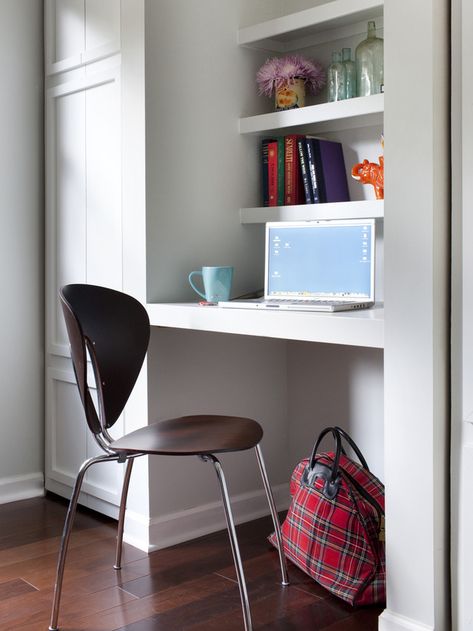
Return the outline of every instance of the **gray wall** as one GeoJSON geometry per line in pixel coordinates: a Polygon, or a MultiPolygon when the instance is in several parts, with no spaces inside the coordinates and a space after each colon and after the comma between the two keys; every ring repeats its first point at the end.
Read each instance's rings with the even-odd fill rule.
{"type": "Polygon", "coordinates": [[[42,84],[43,36],[43,3],[38,0],[0,0],[0,73],[3,83],[0,105],[0,226],[0,280],[1,296],[0,341],[2,368],[0,383],[0,501],[4,501],[2,479],[39,473],[43,471],[43,217],[43,88],[42,84]]]}

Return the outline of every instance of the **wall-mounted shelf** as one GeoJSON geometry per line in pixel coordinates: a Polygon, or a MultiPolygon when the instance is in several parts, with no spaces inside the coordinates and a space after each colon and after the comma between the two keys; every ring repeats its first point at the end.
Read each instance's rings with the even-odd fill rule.
{"type": "Polygon", "coordinates": [[[335,313],[279,312],[238,309],[226,309],[210,306],[200,306],[194,303],[174,304],[159,303],[146,305],[152,326],[236,334],[354,346],[380,348],[384,347],[384,310],[382,305],[369,309],[356,311],[335,313]]]}
{"type": "Polygon", "coordinates": [[[240,134],[254,134],[274,132],[284,129],[310,125],[311,131],[323,131],[362,127],[379,124],[383,125],[384,101],[384,94],[378,94],[366,97],[359,97],[335,102],[319,104],[296,109],[274,112],[239,119],[239,128],[240,134]]]}
{"type": "Polygon", "coordinates": [[[327,219],[345,219],[349,218],[358,219],[371,218],[384,219],[384,200],[366,200],[359,201],[318,204],[269,207],[244,208],[240,209],[240,220],[242,224],[259,224],[271,221],[305,221],[327,219]]]}
{"type": "Polygon", "coordinates": [[[285,52],[349,36],[366,31],[366,24],[367,20],[380,19],[383,15],[384,2],[380,0],[335,0],[325,4],[292,14],[240,29],[238,35],[238,44],[243,46],[277,52],[285,52]]]}

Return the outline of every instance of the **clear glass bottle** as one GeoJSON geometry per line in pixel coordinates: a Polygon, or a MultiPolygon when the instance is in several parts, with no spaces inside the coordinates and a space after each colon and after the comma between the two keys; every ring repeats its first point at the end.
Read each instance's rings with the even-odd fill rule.
{"type": "Polygon", "coordinates": [[[341,60],[341,53],[337,51],[332,53],[332,62],[329,67],[327,75],[328,89],[328,101],[331,102],[346,99],[346,92],[345,69],[341,60]]]}
{"type": "Polygon", "coordinates": [[[368,37],[358,45],[355,52],[355,56],[357,83],[357,96],[367,96],[379,93],[384,91],[384,68],[383,39],[376,37],[376,27],[374,21],[368,21],[368,37]]]}
{"type": "Polygon", "coordinates": [[[352,98],[357,96],[356,88],[356,66],[355,62],[351,60],[351,48],[342,48],[342,62],[345,69],[345,98],[352,98]]]}

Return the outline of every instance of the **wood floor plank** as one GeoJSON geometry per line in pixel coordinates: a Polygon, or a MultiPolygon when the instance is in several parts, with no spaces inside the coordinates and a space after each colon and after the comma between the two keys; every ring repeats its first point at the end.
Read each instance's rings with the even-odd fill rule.
{"type": "Polygon", "coordinates": [[[355,611],[341,622],[337,622],[327,627],[323,631],[358,631],[362,629],[365,631],[378,631],[378,617],[382,614],[383,609],[379,607],[368,607],[368,608],[355,611]]]}
{"type": "Polygon", "coordinates": [[[75,621],[69,631],[87,630],[94,629],[94,631],[111,631],[149,618],[156,614],[162,615],[179,607],[183,606],[215,593],[219,599],[226,591],[235,591],[236,586],[231,582],[216,575],[210,574],[197,581],[191,581],[162,591],[149,597],[138,599],[119,608],[111,609],[95,616],[88,616],[75,621]]]}
{"type": "MultiPolygon", "coordinates": [[[[71,544],[68,555],[65,576],[66,581],[110,568],[114,564],[115,546],[115,539],[111,539],[108,535],[104,538],[97,532],[90,530],[86,532],[75,533],[71,539],[71,544]]],[[[13,564],[13,557],[8,559],[8,563],[0,567],[0,581],[16,578],[20,576],[39,589],[49,588],[54,582],[60,541],[58,539],[53,546],[46,545],[42,555],[38,554],[29,559],[22,560],[13,564]]],[[[130,546],[125,546],[123,558],[125,564],[131,561],[143,558],[144,552],[130,546]]],[[[24,550],[20,550],[20,559],[24,558],[24,550]]],[[[11,549],[7,552],[12,556],[14,549],[11,549]]]]}
{"type": "Polygon", "coordinates": [[[0,601],[10,600],[11,599],[24,594],[37,591],[37,589],[22,579],[19,578],[0,583],[0,601]]]}
{"type": "Polygon", "coordinates": [[[198,564],[188,563],[187,562],[178,564],[174,567],[164,569],[159,571],[123,584],[122,587],[126,590],[140,598],[165,590],[169,587],[194,579],[198,579],[207,574],[215,572],[218,569],[225,566],[227,560],[222,558],[218,553],[201,559],[198,564]]]}
{"type": "MultiPolygon", "coordinates": [[[[55,537],[6,549],[0,551],[0,569],[11,564],[16,564],[22,561],[26,561],[52,553],[57,554],[61,539],[59,535],[55,537]]],[[[96,543],[114,539],[116,533],[108,526],[81,531],[74,530],[70,542],[70,549],[87,545],[95,545],[96,543]]]]}
{"type": "MultiPolygon", "coordinates": [[[[2,518],[0,522],[0,550],[45,540],[53,537],[57,537],[61,535],[67,508],[67,500],[49,495],[47,502],[42,498],[35,498],[2,505],[2,518]]],[[[77,514],[75,522],[75,531],[90,528],[97,528],[101,523],[106,524],[110,527],[110,519],[86,511],[82,511],[77,514]]]]}
{"type": "MultiPolygon", "coordinates": [[[[295,588],[288,586],[278,593],[274,592],[268,596],[259,599],[254,597],[250,599],[252,616],[255,629],[291,629],[295,629],[307,631],[312,630],[317,631],[324,627],[317,626],[317,621],[327,620],[327,614],[325,602],[295,588]],[[305,614],[307,621],[307,626],[293,626],[294,619],[301,616],[301,612],[313,612],[311,616],[305,614]]],[[[216,631],[224,629],[228,631],[242,631],[243,626],[241,609],[237,602],[234,610],[230,612],[223,612],[218,615],[214,615],[204,622],[199,621],[188,626],[189,631],[216,631]]],[[[347,614],[337,614],[342,617],[347,614]]]]}
{"type": "MultiPolygon", "coordinates": [[[[97,615],[101,612],[117,606],[123,606],[128,602],[135,599],[132,595],[125,592],[119,588],[114,587],[94,594],[89,594],[85,597],[78,597],[72,594],[64,594],[61,603],[61,618],[64,620],[73,620],[82,616],[84,611],[88,611],[90,614],[97,615]]],[[[50,615],[50,605],[51,601],[50,594],[48,598],[42,600],[42,606],[35,611],[29,610],[20,615],[16,612],[12,611],[10,616],[3,618],[1,623],[4,627],[12,630],[31,631],[37,631],[47,629],[49,625],[50,615]]],[[[66,629],[66,625],[61,625],[61,629],[66,629]]]]}

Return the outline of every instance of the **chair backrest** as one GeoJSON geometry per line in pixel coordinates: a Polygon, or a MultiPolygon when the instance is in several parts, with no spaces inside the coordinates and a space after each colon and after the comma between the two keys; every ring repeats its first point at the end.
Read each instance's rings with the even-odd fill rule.
{"type": "Polygon", "coordinates": [[[100,286],[81,284],[71,284],[63,287],[60,291],[60,298],[71,348],[71,355],[77,382],[88,425],[92,432],[96,435],[113,426],[120,415],[132,391],[144,360],[148,346],[150,333],[149,319],[145,308],[134,298],[124,293],[100,286]],[[91,397],[87,377],[87,354],[88,349],[95,377],[99,409],[98,414],[91,397]]]}

